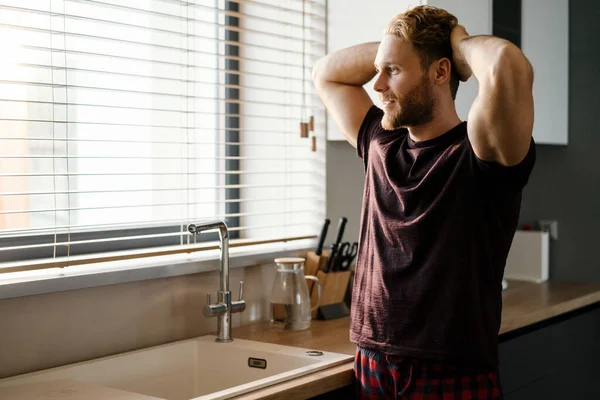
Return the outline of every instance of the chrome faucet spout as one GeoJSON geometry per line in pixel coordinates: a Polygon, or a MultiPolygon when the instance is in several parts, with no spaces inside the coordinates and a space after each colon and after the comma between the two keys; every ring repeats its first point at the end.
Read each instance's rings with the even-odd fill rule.
{"type": "Polygon", "coordinates": [[[246,307],[246,302],[242,299],[243,291],[243,282],[240,282],[240,295],[237,301],[231,301],[231,293],[229,289],[229,238],[228,227],[224,221],[217,220],[204,222],[197,224],[188,224],[188,231],[194,235],[207,231],[218,230],[220,242],[220,288],[218,295],[217,303],[211,304],[209,293],[207,303],[203,311],[206,317],[218,316],[217,342],[228,342],[232,341],[231,328],[231,314],[244,311],[246,307]]]}
{"type": "Polygon", "coordinates": [[[195,235],[202,232],[217,230],[219,231],[220,247],[220,291],[229,292],[229,238],[228,227],[224,221],[216,220],[214,221],[203,222],[199,224],[192,224],[188,225],[188,230],[190,233],[195,235]]]}

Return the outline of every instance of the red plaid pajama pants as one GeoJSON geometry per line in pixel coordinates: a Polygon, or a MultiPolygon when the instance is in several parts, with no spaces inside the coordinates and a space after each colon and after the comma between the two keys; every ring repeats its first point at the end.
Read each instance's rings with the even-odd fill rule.
{"type": "Polygon", "coordinates": [[[354,367],[357,399],[447,400],[495,400],[503,398],[498,371],[487,372],[469,372],[454,365],[435,361],[428,361],[411,358],[386,355],[382,353],[358,347],[356,353],[354,367]]]}

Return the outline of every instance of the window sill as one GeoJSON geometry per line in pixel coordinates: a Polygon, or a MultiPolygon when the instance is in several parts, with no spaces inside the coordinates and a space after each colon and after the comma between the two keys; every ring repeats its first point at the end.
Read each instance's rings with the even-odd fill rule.
{"type": "MultiPolygon", "coordinates": [[[[0,300],[4,299],[95,287],[116,284],[163,278],[214,271],[219,269],[219,250],[211,250],[196,253],[171,255],[151,258],[108,262],[99,264],[23,272],[9,274],[5,277],[0,278],[0,300]]],[[[308,250],[316,247],[316,240],[311,239],[281,243],[266,244],[234,248],[230,248],[230,268],[235,268],[272,263],[274,258],[293,255],[301,256],[308,250]]]]}

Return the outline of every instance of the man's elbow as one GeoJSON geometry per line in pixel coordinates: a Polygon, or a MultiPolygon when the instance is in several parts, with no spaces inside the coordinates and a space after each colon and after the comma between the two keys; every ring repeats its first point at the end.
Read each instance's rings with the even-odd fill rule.
{"type": "Polygon", "coordinates": [[[521,82],[528,87],[532,87],[534,78],[534,71],[532,65],[520,49],[516,48],[516,53],[513,60],[513,67],[516,72],[521,78],[521,82]]]}
{"type": "Polygon", "coordinates": [[[519,48],[508,41],[498,52],[494,65],[492,74],[497,82],[507,79],[513,82],[518,82],[518,85],[522,87],[532,87],[534,74],[532,66],[528,60],[519,48]]]}
{"type": "Polygon", "coordinates": [[[325,80],[324,77],[324,65],[326,61],[325,58],[327,57],[325,56],[317,60],[313,66],[312,71],[312,79],[314,84],[318,87],[320,83],[321,83],[325,80]]]}
{"type": "Polygon", "coordinates": [[[528,83],[532,86],[533,86],[534,76],[534,71],[532,66],[525,56],[523,56],[525,59],[526,64],[525,69],[525,73],[527,80],[528,83]]]}

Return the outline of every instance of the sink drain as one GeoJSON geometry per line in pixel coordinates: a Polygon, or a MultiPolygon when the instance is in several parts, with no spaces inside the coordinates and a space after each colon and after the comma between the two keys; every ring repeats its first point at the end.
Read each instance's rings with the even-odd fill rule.
{"type": "Polygon", "coordinates": [[[308,356],[322,356],[325,354],[321,351],[307,351],[304,353],[308,356]]]}

